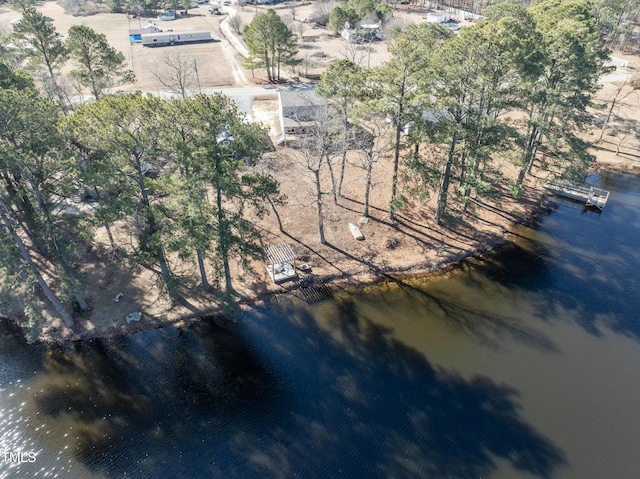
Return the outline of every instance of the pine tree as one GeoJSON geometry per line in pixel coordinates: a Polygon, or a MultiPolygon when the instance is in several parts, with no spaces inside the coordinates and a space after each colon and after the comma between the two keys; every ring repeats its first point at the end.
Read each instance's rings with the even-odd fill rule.
{"type": "Polygon", "coordinates": [[[244,38],[250,53],[247,63],[251,68],[263,68],[267,71],[268,81],[280,81],[281,66],[286,65],[290,66],[297,65],[300,61],[295,58],[298,52],[295,38],[292,31],[288,28],[273,9],[269,9],[266,13],[256,16],[250,24],[244,28],[244,38]]]}
{"type": "Polygon", "coordinates": [[[70,57],[76,64],[76,68],[71,73],[78,78],[82,85],[89,87],[95,99],[101,99],[107,90],[119,84],[133,82],[135,78],[132,71],[126,69],[126,61],[123,53],[118,51],[109,45],[105,35],[99,34],[89,27],[82,25],[74,25],[69,30],[66,46],[69,52],[70,57]]]}

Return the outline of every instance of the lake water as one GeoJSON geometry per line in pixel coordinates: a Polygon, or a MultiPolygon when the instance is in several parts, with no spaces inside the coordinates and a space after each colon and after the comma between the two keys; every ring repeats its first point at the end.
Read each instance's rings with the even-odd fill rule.
{"type": "Polygon", "coordinates": [[[520,228],[516,245],[477,264],[467,264],[443,276],[366,287],[355,293],[340,291],[334,300],[313,304],[284,301],[248,313],[235,324],[218,325],[205,320],[185,330],[169,328],[106,341],[88,341],[57,347],[25,345],[5,327],[0,336],[0,479],[20,477],[94,478],[98,477],[333,478],[640,478],[640,178],[627,175],[590,178],[612,192],[604,213],[585,212],[573,203],[561,203],[534,228],[520,228]]]}

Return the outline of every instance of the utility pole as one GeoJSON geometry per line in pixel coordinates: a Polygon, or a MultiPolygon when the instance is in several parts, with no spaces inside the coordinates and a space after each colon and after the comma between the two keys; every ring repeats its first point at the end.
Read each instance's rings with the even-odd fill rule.
{"type": "Polygon", "coordinates": [[[194,59],[194,69],[196,76],[198,88],[198,93],[202,93],[201,88],[198,70],[197,67],[197,61],[198,60],[194,59]]]}

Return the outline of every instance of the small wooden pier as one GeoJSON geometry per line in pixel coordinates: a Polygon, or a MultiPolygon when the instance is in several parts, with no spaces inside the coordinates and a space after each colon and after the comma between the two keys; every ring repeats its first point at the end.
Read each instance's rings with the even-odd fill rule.
{"type": "Polygon", "coordinates": [[[279,284],[286,281],[294,279],[298,277],[295,262],[296,256],[289,244],[284,243],[268,246],[266,250],[267,260],[266,268],[269,275],[276,284],[279,284]]]}
{"type": "Polygon", "coordinates": [[[582,187],[563,184],[547,183],[543,185],[545,189],[558,196],[560,196],[584,203],[586,207],[593,206],[602,211],[605,207],[609,197],[609,191],[592,187],[582,187]]]}

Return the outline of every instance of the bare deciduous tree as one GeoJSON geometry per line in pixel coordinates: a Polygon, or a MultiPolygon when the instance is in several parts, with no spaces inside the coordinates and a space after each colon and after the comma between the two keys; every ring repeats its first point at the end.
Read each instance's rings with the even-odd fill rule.
{"type": "Polygon", "coordinates": [[[301,72],[302,76],[307,77],[309,73],[309,70],[314,68],[315,67],[315,63],[311,52],[307,50],[307,51],[304,52],[303,58],[301,64],[301,72]]]}
{"type": "Polygon", "coordinates": [[[309,171],[314,186],[313,191],[314,201],[317,211],[319,240],[321,244],[325,244],[326,240],[324,232],[324,196],[332,193],[335,202],[336,197],[335,178],[333,174],[333,168],[332,161],[341,153],[340,136],[341,119],[333,108],[329,106],[316,106],[310,121],[300,117],[299,124],[304,126],[306,133],[300,141],[301,146],[298,160],[301,165],[309,171]],[[328,188],[328,175],[331,180],[331,189],[328,188]]]}
{"type": "Polygon", "coordinates": [[[229,25],[237,35],[241,35],[242,33],[242,27],[243,25],[239,15],[235,14],[234,15],[229,17],[228,21],[229,25]]]}
{"type": "Polygon", "coordinates": [[[341,49],[341,53],[344,58],[353,62],[359,65],[363,65],[367,56],[367,49],[361,45],[355,42],[350,41],[345,39],[343,42],[343,45],[341,49]]]}
{"type": "Polygon", "coordinates": [[[351,127],[352,131],[350,137],[350,148],[360,150],[361,153],[356,161],[352,162],[353,165],[364,170],[363,217],[368,219],[369,215],[370,192],[373,185],[373,168],[376,163],[391,151],[390,134],[393,127],[381,116],[374,113],[363,111],[359,116],[358,127],[351,127]]]}
{"type": "Polygon", "coordinates": [[[298,0],[289,0],[288,4],[290,13],[293,20],[296,20],[296,1],[298,0]]]}
{"type": "Polygon", "coordinates": [[[172,51],[165,54],[158,67],[151,70],[152,75],[166,88],[171,92],[184,98],[194,89],[198,83],[197,62],[193,57],[182,54],[177,51],[172,51]]]}
{"type": "Polygon", "coordinates": [[[612,116],[615,116],[614,110],[617,103],[623,101],[632,93],[640,88],[640,76],[636,76],[629,81],[629,79],[625,79],[625,80],[617,89],[614,97],[609,108],[607,116],[604,121],[598,141],[602,140],[607,127],[612,116]],[[627,84],[629,84],[631,88],[621,99],[619,96],[624,89],[627,84]]]}
{"type": "Polygon", "coordinates": [[[313,17],[313,22],[320,25],[326,25],[329,19],[329,15],[331,11],[337,4],[337,2],[316,2],[312,13],[313,17]]]}

